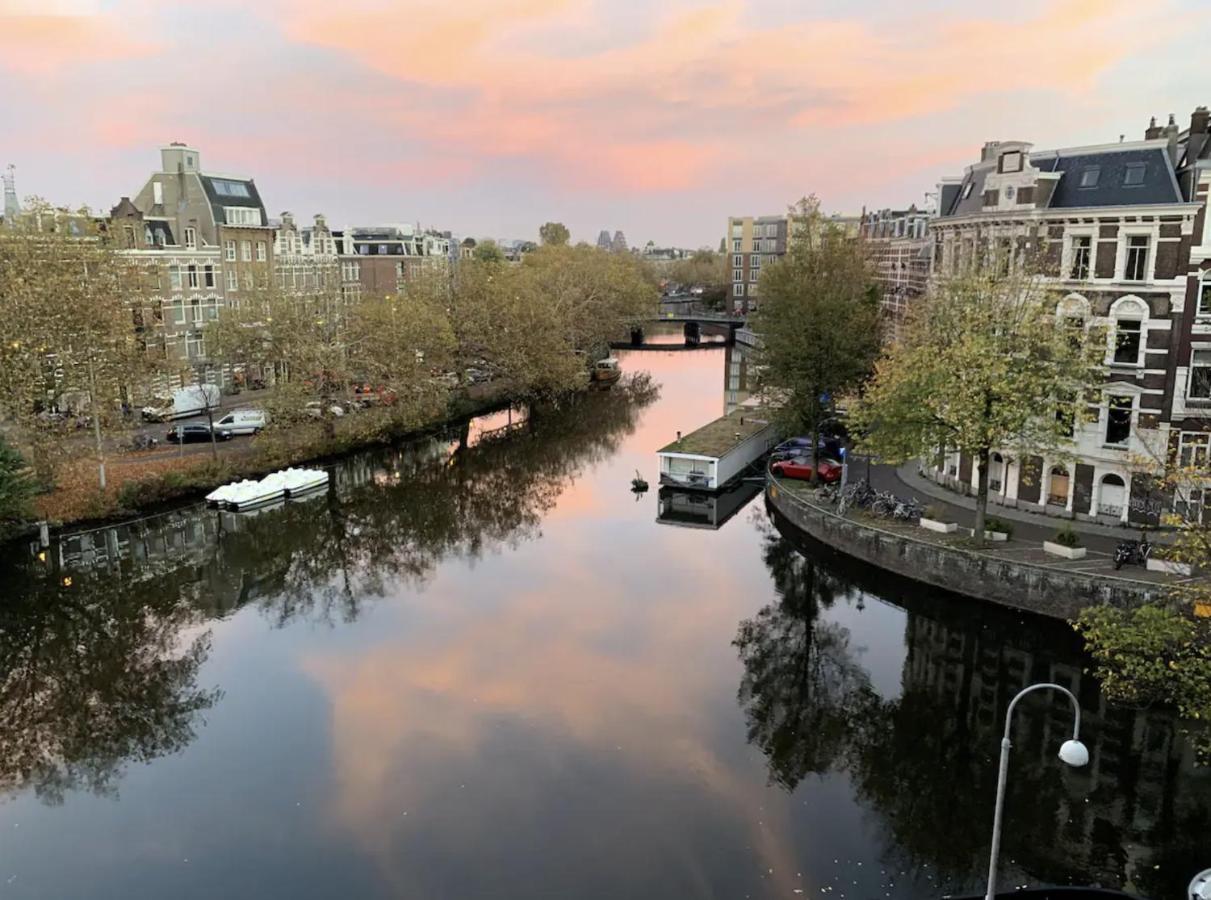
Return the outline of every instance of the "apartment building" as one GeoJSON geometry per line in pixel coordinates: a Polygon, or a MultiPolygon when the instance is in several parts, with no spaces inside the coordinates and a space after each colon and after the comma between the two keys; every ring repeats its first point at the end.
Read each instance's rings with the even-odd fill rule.
{"type": "Polygon", "coordinates": [[[407,225],[390,225],[350,227],[333,233],[340,261],[342,284],[352,293],[355,285],[362,294],[394,294],[401,290],[408,280],[416,278],[424,271],[448,266],[451,252],[451,237],[449,233],[407,225]]]}
{"type": "Polygon", "coordinates": [[[886,209],[862,213],[859,229],[860,237],[868,245],[881,293],[881,300],[887,337],[895,339],[907,311],[915,299],[924,293],[929,282],[930,260],[929,213],[913,205],[906,209],[886,209]]]}
{"type": "MultiPolygon", "coordinates": [[[[730,262],[732,275],[727,299],[728,309],[735,313],[746,314],[759,305],[759,281],[761,268],[785,254],[795,234],[795,218],[788,214],[751,217],[729,217],[724,247],[730,262]]],[[[831,215],[822,219],[825,225],[851,237],[858,237],[861,225],[861,216],[831,215]]]]}
{"type": "MultiPolygon", "coordinates": [[[[1171,116],[1167,126],[1149,125],[1142,140],[1042,151],[1025,142],[990,142],[963,174],[939,183],[940,214],[930,223],[932,273],[941,278],[994,256],[1010,265],[1040,263],[1050,286],[1060,295],[1057,315],[1106,327],[1106,372],[1093,421],[1076,424],[1070,449],[1076,462],[1032,456],[1020,460],[998,452],[990,464],[989,479],[994,501],[1061,515],[1121,523],[1155,520],[1157,504],[1145,473],[1158,468],[1171,453],[1187,463],[1206,464],[1211,440],[1211,251],[1206,209],[1211,167],[1207,109],[1199,107],[1183,131],[1171,116]]],[[[979,478],[973,459],[950,453],[931,472],[938,480],[969,491],[979,478]]]]}
{"type": "Polygon", "coordinates": [[[272,270],[274,234],[255,184],[252,178],[205,173],[198,150],[178,142],[161,148],[161,165],[133,198],[123,197],[110,213],[110,228],[125,251],[155,274],[151,276],[155,303],[161,312],[154,324],[167,359],[180,362],[180,373],[168,380],[171,385],[200,376],[223,384],[232,373],[209,370],[203,329],[218,317],[222,308],[237,306],[243,294],[268,286],[272,270]]]}

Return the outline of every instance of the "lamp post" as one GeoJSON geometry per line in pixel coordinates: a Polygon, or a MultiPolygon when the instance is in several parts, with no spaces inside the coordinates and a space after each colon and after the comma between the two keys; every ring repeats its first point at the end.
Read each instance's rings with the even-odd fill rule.
{"type": "Polygon", "coordinates": [[[985,900],[993,900],[996,892],[996,877],[1002,825],[1002,813],[1007,780],[1009,753],[1011,746],[1010,735],[1013,713],[1017,703],[1023,696],[1036,690],[1047,689],[1059,691],[1068,697],[1072,704],[1074,712],[1073,738],[1064,742],[1059,751],[1059,758],[1068,765],[1078,767],[1086,765],[1089,759],[1088,749],[1079,741],[1080,717],[1080,706],[1075,696],[1067,689],[1059,685],[1048,683],[1041,683],[1028,686],[1017,694],[1010,703],[1006,714],[1004,731],[1001,743],[998,780],[988,878],[985,900]]]}

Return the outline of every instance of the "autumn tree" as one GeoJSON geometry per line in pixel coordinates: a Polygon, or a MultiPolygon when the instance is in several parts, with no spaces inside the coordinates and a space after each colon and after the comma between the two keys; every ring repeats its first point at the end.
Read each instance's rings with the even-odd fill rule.
{"type": "Polygon", "coordinates": [[[30,517],[29,504],[36,488],[29,475],[25,461],[17,451],[0,439],[0,540],[4,539],[30,517]]]}
{"type": "Polygon", "coordinates": [[[473,251],[473,258],[481,262],[494,263],[500,263],[505,261],[505,256],[497,242],[491,239],[485,239],[477,244],[473,251]]]}
{"type": "Polygon", "coordinates": [[[718,304],[722,302],[727,294],[730,272],[729,259],[722,253],[717,253],[708,249],[700,249],[688,257],[676,261],[669,267],[668,276],[674,283],[688,287],[702,287],[702,298],[704,302],[718,304]]]}
{"type": "Polygon", "coordinates": [[[64,211],[33,201],[27,211],[0,229],[0,296],[5,314],[0,318],[0,409],[11,425],[14,439],[29,448],[32,462],[42,480],[49,482],[71,445],[69,428],[60,414],[88,417],[101,487],[106,487],[104,435],[127,424],[123,406],[163,362],[147,343],[146,281],[157,273],[137,265],[110,243],[103,229],[87,210],[64,211]]]}
{"type": "Polygon", "coordinates": [[[868,375],[878,351],[878,297],[864,247],[823,221],[813,198],[794,207],[795,238],[784,257],[764,268],[759,279],[761,304],[751,323],[763,339],[756,356],[762,394],[775,408],[786,432],[812,434],[813,478],[817,468],[820,426],[833,415],[836,397],[855,390],[868,375]]]}
{"type": "Polygon", "coordinates": [[[540,237],[540,241],[543,246],[560,246],[568,244],[570,239],[570,233],[566,226],[559,222],[547,222],[540,227],[539,231],[540,237]]]}
{"type": "Polygon", "coordinates": [[[1040,277],[1024,268],[1009,271],[1008,261],[993,261],[988,268],[941,279],[911,311],[899,341],[889,346],[877,363],[875,373],[851,417],[865,449],[893,463],[923,457],[944,449],[970,455],[979,467],[975,529],[975,540],[983,541],[988,498],[989,462],[993,450],[1004,449],[1016,456],[1061,453],[1087,412],[1087,394],[1101,378],[1105,349],[1104,337],[1081,320],[1063,318],[1057,311],[1058,298],[1045,288],[1040,277]]]}

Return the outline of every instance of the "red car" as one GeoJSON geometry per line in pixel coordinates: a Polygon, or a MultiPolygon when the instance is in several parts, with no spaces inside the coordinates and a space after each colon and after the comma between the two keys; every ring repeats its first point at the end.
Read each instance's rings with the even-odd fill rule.
{"type": "MultiPolygon", "coordinates": [[[[799,458],[780,460],[773,463],[770,468],[773,474],[788,478],[810,480],[812,476],[812,463],[810,457],[799,457],[799,458]]],[[[833,483],[840,480],[842,473],[842,465],[830,459],[821,458],[818,481],[825,483],[833,483]]]]}

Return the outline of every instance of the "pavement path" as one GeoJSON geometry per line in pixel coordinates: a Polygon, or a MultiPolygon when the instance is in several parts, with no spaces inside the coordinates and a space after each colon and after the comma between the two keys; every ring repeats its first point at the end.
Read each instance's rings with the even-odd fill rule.
{"type": "MultiPolygon", "coordinates": [[[[1120,540],[1138,538],[1138,531],[1087,522],[1064,520],[991,504],[988,515],[1013,522],[1013,536],[1009,542],[989,545],[984,552],[997,556],[1094,575],[1104,575],[1154,583],[1176,584],[1192,580],[1145,570],[1142,566],[1126,566],[1117,572],[1113,566],[1113,551],[1120,540]],[[1051,540],[1058,529],[1066,524],[1078,533],[1088,552],[1084,559],[1070,561],[1045,553],[1041,547],[1043,540],[1051,540]]],[[[873,487],[905,497],[914,497],[939,510],[945,520],[958,523],[960,528],[973,529],[975,516],[975,499],[952,492],[926,479],[918,473],[915,462],[898,467],[879,464],[870,466],[870,480],[873,487]]],[[[850,480],[860,480],[866,477],[865,462],[859,460],[850,464],[850,480]]]]}

